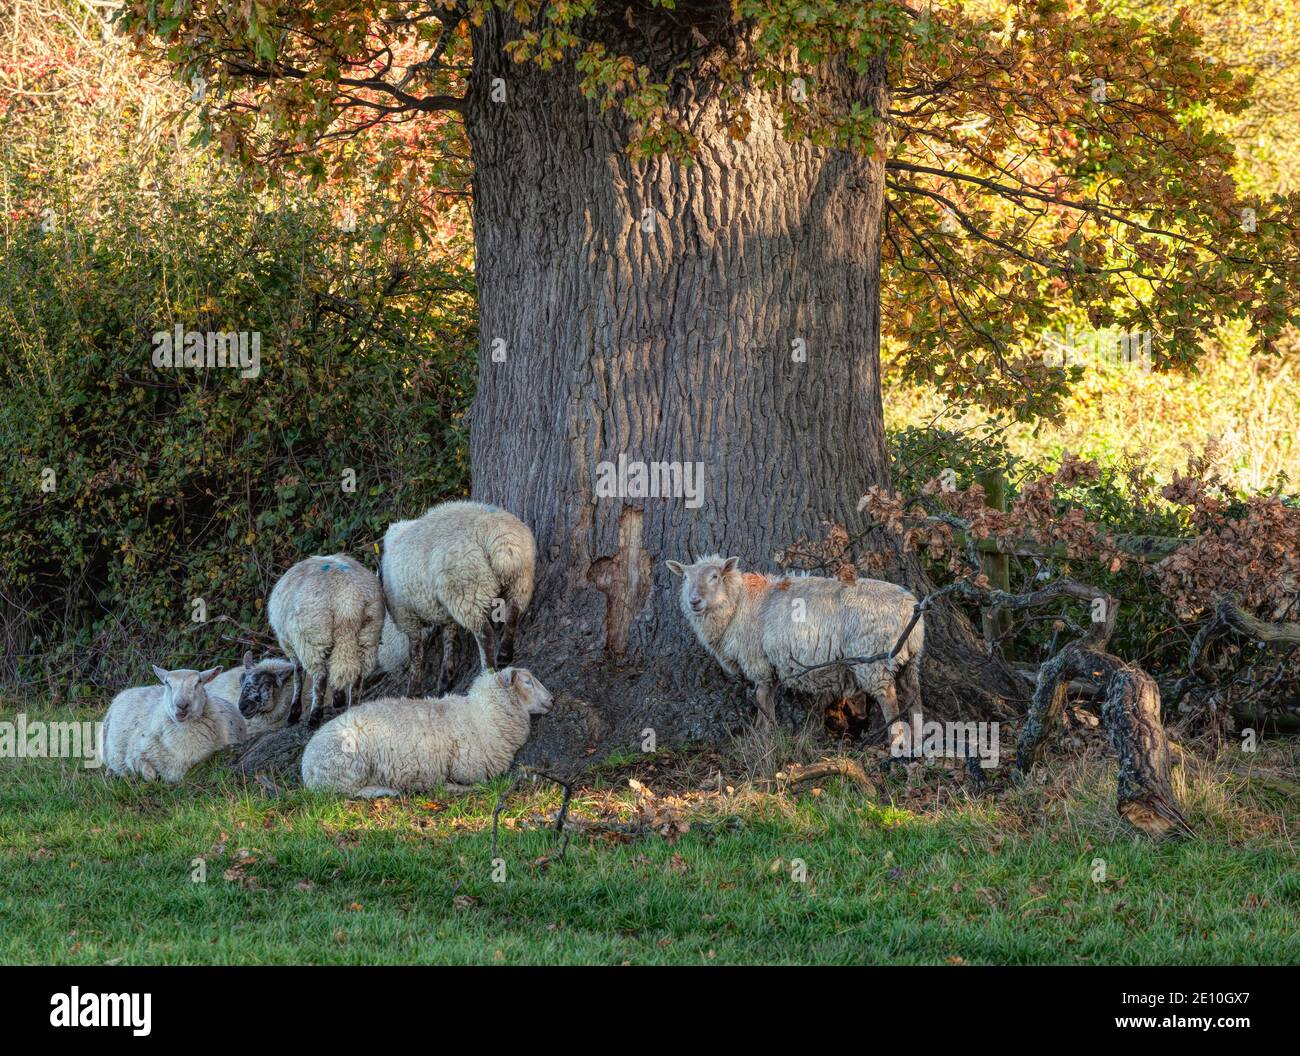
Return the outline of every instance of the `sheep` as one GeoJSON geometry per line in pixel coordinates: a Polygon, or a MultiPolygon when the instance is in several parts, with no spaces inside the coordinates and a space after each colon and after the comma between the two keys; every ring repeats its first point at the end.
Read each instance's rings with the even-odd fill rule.
{"type": "Polygon", "coordinates": [[[377,666],[384,674],[393,675],[406,669],[409,663],[411,651],[409,638],[395,623],[390,615],[386,610],[377,659],[377,666]]]}
{"type": "Polygon", "coordinates": [[[223,673],[208,686],[209,697],[216,695],[234,704],[246,721],[248,738],[287,726],[293,700],[295,665],[287,659],[272,657],[254,663],[251,652],[245,652],[242,664],[223,673]]]}
{"type": "MultiPolygon", "coordinates": [[[[208,697],[217,696],[237,707],[245,719],[250,739],[287,725],[293,700],[295,667],[292,661],[278,657],[268,657],[254,663],[251,652],[245,652],[242,665],[223,672],[207,686],[208,697]]],[[[377,670],[386,674],[395,674],[405,669],[409,658],[409,641],[385,613],[377,660],[377,670]]]]}
{"type": "MultiPolygon", "coordinates": [[[[865,692],[876,699],[888,725],[898,716],[900,696],[916,724],[921,718],[919,670],[924,644],[923,622],[918,618],[897,656],[880,662],[808,672],[804,668],[852,657],[890,652],[912,617],[917,598],[903,588],[885,581],[859,580],[852,584],[824,577],[776,577],[739,571],[739,558],[713,555],[686,566],[674,560],[665,562],[672,572],[683,577],[679,600],[683,615],[705,648],[731,677],[739,674],[755,685],[760,718],[770,724],[775,714],[775,685],[779,683],[804,692],[832,690],[855,697],[865,692]]],[[[854,710],[860,717],[866,713],[855,705],[854,710]]]]}
{"type": "Polygon", "coordinates": [[[532,598],[537,548],[530,529],[514,515],[494,506],[460,500],[431,507],[421,518],[393,523],[385,534],[381,576],[386,603],[396,625],[409,638],[412,670],[408,693],[417,694],[424,665],[424,631],[427,626],[441,629],[443,655],[436,692],[445,693],[452,673],[456,625],[466,628],[475,637],[483,672],[512,661],[514,637],[519,619],[532,598]],[[500,643],[492,623],[504,623],[500,643]]]}
{"type": "MultiPolygon", "coordinates": [[[[253,664],[252,653],[244,653],[243,667],[233,668],[214,683],[214,688],[232,674],[238,675],[238,683],[234,695],[234,701],[248,726],[248,737],[252,738],[287,726],[294,701],[294,662],[282,657],[267,657],[253,664]]],[[[226,684],[216,691],[225,696],[226,684]]]]}
{"type": "Polygon", "coordinates": [[[553,696],[529,671],[511,667],[497,672],[482,672],[465,695],[423,699],[385,698],[362,704],[327,723],[310,739],[301,762],[302,781],[307,788],[332,790],[350,796],[369,798],[400,795],[404,791],[428,790],[442,783],[452,792],[469,792],[469,785],[495,777],[508,769],[530,733],[530,716],[546,714],[553,696]]]}
{"type": "Polygon", "coordinates": [[[222,698],[208,694],[205,687],[219,675],[220,667],[200,672],[187,669],[168,671],[156,666],[152,668],[162,685],[127,688],[115,696],[106,715],[103,729],[104,765],[108,773],[140,776],[149,781],[158,778],[173,784],[180,782],[188,770],[221,749],[246,739],[246,724],[236,708],[222,698]]]}
{"type": "Polygon", "coordinates": [[[284,654],[294,663],[293,697],[288,719],[291,724],[300,720],[303,671],[312,677],[310,728],[318,728],[337,691],[344,691],[348,708],[364,677],[375,667],[384,618],[383,592],[375,575],[358,562],[344,554],[309,557],[292,566],[275,584],[268,605],[269,621],[284,654]]]}

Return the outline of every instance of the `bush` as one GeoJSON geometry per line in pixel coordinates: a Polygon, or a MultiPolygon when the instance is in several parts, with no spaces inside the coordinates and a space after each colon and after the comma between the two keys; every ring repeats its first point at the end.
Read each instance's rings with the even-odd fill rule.
{"type": "Polygon", "coordinates": [[[0,293],[0,436],[10,457],[0,464],[0,564],[6,656],[0,678],[50,694],[114,686],[145,673],[144,659],[168,666],[203,666],[233,659],[264,625],[263,600],[280,571],[302,556],[345,549],[363,558],[391,520],[468,491],[465,413],[472,394],[476,333],[472,280],[464,266],[402,257],[374,229],[347,235],[312,196],[277,201],[238,190],[231,179],[211,179],[205,159],[193,159],[152,191],[137,189],[137,173],[125,165],[101,178],[97,203],[72,194],[73,166],[52,153],[38,171],[6,165],[16,199],[32,203],[5,227],[0,293]],[[229,369],[156,368],[151,335],[180,324],[187,330],[260,333],[260,374],[248,379],[229,369]]]}

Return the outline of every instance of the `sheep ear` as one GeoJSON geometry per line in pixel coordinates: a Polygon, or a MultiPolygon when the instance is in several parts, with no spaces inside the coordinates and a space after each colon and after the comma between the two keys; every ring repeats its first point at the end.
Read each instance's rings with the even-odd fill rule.
{"type": "Polygon", "coordinates": [[[727,557],[723,564],[722,569],[724,573],[736,570],[740,560],[737,556],[727,557]]]}
{"type": "Polygon", "coordinates": [[[222,673],[222,668],[218,666],[200,673],[198,677],[198,684],[203,685],[209,683],[222,673]]]}
{"type": "Polygon", "coordinates": [[[165,685],[167,683],[169,672],[155,665],[151,665],[154,673],[159,680],[165,685]]]}
{"type": "Polygon", "coordinates": [[[247,650],[243,656],[243,667],[246,672],[250,672],[254,665],[252,650],[247,650]]]}
{"type": "Polygon", "coordinates": [[[667,560],[665,563],[669,570],[679,576],[684,575],[685,568],[680,562],[673,560],[667,560]]]}
{"type": "Polygon", "coordinates": [[[513,687],[516,683],[517,679],[517,669],[511,667],[499,671],[496,676],[498,683],[503,687],[508,689],[513,687]]]}

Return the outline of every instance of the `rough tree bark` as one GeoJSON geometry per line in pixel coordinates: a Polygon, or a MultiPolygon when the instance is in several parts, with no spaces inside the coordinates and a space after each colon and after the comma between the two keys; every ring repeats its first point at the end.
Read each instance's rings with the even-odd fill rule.
{"type": "MultiPolygon", "coordinates": [[[[711,71],[736,40],[703,46],[685,23],[642,11],[634,35],[621,21],[599,29],[658,73],[679,60],[690,63],[673,102],[684,107],[701,145],[695,165],[629,158],[626,124],[580,97],[575,70],[513,63],[502,51],[513,24],[493,16],[473,30],[475,58],[467,116],[475,173],[474,212],[481,323],[479,384],[470,427],[474,498],[509,508],[534,528],[539,546],[538,584],[516,653],[557,690],[557,707],[525,752],[525,761],[554,766],[601,744],[637,742],[648,727],[659,740],[716,736],[752,710],[696,645],[676,607],[676,584],[662,561],[716,553],[740,555],[745,567],[774,571],[773,554],[802,536],[820,537],[825,520],[855,524],[855,502],[867,487],[890,479],[880,387],[879,314],[883,161],[784,141],[773,104],[756,93],[746,100],[754,120],[747,140],[735,142],[717,126],[720,105],[711,71]],[[598,465],[630,461],[703,464],[703,502],[694,508],[682,498],[596,497],[598,465]]],[[[928,701],[932,709],[978,666],[975,638],[950,612],[929,637],[928,701]]],[[[819,90],[884,107],[883,63],[868,77],[826,75],[819,90]]],[[[895,575],[923,590],[917,567],[900,561],[895,575]]],[[[1014,682],[1002,677],[996,688],[1015,694],[1014,682]]],[[[705,25],[702,36],[716,42],[719,28],[705,25]]]]}

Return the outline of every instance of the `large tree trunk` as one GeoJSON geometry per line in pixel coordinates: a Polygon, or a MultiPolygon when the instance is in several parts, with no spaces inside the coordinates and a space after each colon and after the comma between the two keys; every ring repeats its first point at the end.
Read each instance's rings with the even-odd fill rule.
{"type": "MultiPolygon", "coordinates": [[[[868,486],[889,480],[880,386],[879,319],[883,161],[784,141],[773,104],[756,93],[746,100],[754,121],[748,138],[737,142],[721,130],[706,57],[684,31],[637,23],[652,41],[651,68],[693,52],[694,72],[680,87],[701,146],[695,164],[629,158],[625,123],[580,97],[572,68],[538,69],[503,56],[510,23],[490,17],[477,30],[468,122],[475,172],[475,221],[481,326],[479,387],[472,414],[473,496],[512,510],[534,529],[539,547],[538,584],[516,655],[561,690],[561,703],[524,757],[553,764],[599,744],[636,743],[649,727],[659,740],[715,736],[742,716],[739,696],[692,638],[677,607],[677,583],[662,562],[711,554],[740,555],[744,567],[772,571],[774,553],[803,536],[820,537],[824,522],[861,523],[854,504],[868,486]],[[598,465],[629,461],[703,464],[703,502],[692,509],[684,498],[597,497],[598,465]]],[[[871,78],[828,77],[821,89],[882,106],[884,66],[871,78]]],[[[945,635],[940,631],[935,661],[942,666],[945,635]]]]}

